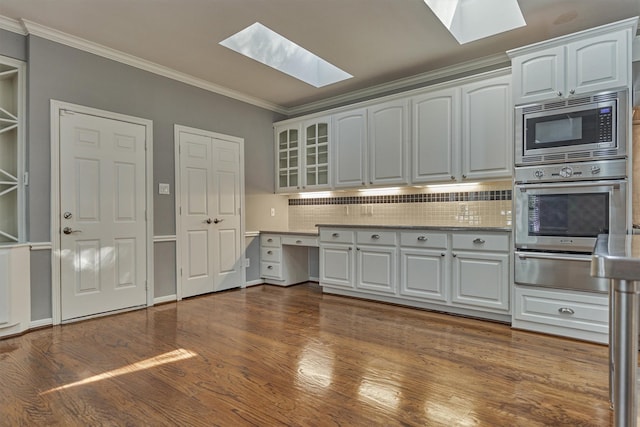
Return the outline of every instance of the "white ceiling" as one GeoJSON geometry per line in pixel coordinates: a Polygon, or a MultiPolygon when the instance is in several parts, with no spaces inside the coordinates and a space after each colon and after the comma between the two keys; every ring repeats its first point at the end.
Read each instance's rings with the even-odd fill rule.
{"type": "Polygon", "coordinates": [[[503,54],[506,50],[623,19],[640,15],[640,0],[518,0],[528,26],[460,46],[422,0],[0,0],[0,15],[15,20],[24,19],[134,56],[281,108],[282,110],[303,108],[326,98],[332,98],[472,60],[503,54]],[[315,88],[218,45],[221,40],[258,21],[356,77],[324,88],[315,88]]]}

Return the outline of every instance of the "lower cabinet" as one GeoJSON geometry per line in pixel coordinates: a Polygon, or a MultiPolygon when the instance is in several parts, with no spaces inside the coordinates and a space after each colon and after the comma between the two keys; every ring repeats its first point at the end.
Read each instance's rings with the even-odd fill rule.
{"type": "Polygon", "coordinates": [[[283,286],[287,286],[303,282],[309,280],[308,255],[308,247],[318,247],[317,237],[298,235],[286,235],[264,234],[260,237],[261,246],[260,249],[261,256],[260,269],[260,273],[265,283],[283,286]]]}
{"type": "Polygon", "coordinates": [[[609,321],[608,294],[563,290],[532,286],[515,285],[514,309],[512,326],[516,328],[607,344],[609,333],[608,325],[609,321]]]}
{"type": "Polygon", "coordinates": [[[510,270],[510,235],[507,231],[478,233],[470,231],[442,232],[426,231],[376,229],[320,228],[320,284],[325,292],[359,297],[400,304],[504,321],[511,322],[510,297],[512,277],[510,270]]]}
{"type": "Polygon", "coordinates": [[[0,246],[0,337],[13,335],[23,332],[29,328],[31,318],[30,299],[30,246],[25,244],[0,246]]]}

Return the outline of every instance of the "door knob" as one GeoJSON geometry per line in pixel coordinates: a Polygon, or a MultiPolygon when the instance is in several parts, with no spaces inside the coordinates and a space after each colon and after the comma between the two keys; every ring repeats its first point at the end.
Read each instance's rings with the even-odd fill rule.
{"type": "Polygon", "coordinates": [[[64,234],[68,234],[77,233],[81,232],[81,230],[74,230],[70,227],[64,227],[62,231],[63,231],[64,234]]]}
{"type": "Polygon", "coordinates": [[[65,212],[63,215],[63,216],[65,219],[69,219],[72,218],[72,213],[70,212],[65,212]]]}
{"type": "Polygon", "coordinates": [[[212,222],[211,218],[209,218],[204,221],[204,222],[208,224],[211,224],[212,222]]]}
{"type": "Polygon", "coordinates": [[[223,221],[225,219],[219,219],[215,218],[213,222],[216,224],[217,224],[223,221]]]}

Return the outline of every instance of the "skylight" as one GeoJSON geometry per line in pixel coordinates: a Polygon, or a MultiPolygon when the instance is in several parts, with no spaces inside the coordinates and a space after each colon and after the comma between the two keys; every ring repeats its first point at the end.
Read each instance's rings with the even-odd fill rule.
{"type": "Polygon", "coordinates": [[[221,42],[219,44],[298,79],[317,88],[328,85],[354,77],[349,74],[261,24],[257,22],[221,42]]]}
{"type": "Polygon", "coordinates": [[[526,25],[517,0],[424,0],[440,20],[459,43],[463,44],[511,30],[526,25]]]}

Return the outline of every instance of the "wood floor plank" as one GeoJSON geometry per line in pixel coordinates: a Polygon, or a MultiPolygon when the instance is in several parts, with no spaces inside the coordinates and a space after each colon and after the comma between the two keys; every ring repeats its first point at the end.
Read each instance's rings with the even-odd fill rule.
{"type": "Polygon", "coordinates": [[[128,313],[45,329],[0,341],[0,425],[75,425],[288,426],[608,426],[613,421],[608,402],[607,350],[605,346],[510,329],[508,325],[324,294],[316,283],[290,287],[260,286],[208,295],[128,313]]]}

